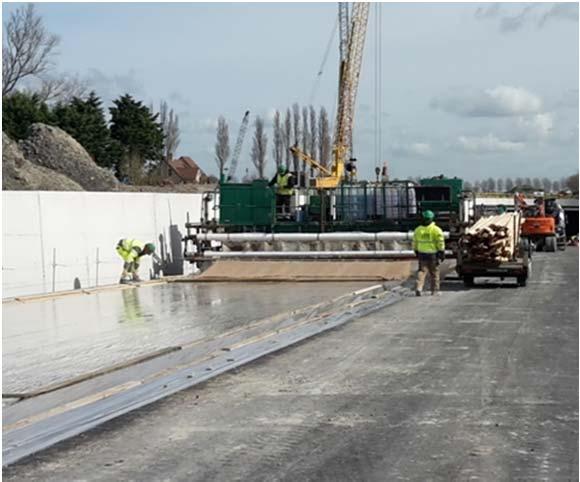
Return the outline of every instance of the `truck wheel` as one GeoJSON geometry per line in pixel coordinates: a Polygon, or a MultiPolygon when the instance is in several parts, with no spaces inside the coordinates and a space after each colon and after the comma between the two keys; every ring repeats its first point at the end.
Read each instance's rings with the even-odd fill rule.
{"type": "Polygon", "coordinates": [[[470,275],[464,275],[463,278],[463,282],[465,287],[473,287],[474,285],[474,277],[470,275]]]}
{"type": "Polygon", "coordinates": [[[555,252],[557,244],[555,236],[551,236],[546,238],[545,243],[545,247],[547,252],[555,252]]]}
{"type": "Polygon", "coordinates": [[[527,276],[525,275],[521,275],[517,277],[517,282],[520,287],[525,287],[527,284],[527,276]]]}

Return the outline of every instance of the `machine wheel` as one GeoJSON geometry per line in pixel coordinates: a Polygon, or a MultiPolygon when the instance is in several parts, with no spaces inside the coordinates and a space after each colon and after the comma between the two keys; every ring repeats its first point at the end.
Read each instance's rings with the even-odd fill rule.
{"type": "Polygon", "coordinates": [[[527,275],[521,275],[517,277],[517,280],[518,286],[523,287],[525,287],[527,284],[527,275]]]}
{"type": "Polygon", "coordinates": [[[474,285],[474,277],[471,275],[464,275],[463,278],[463,282],[465,287],[473,287],[474,285]]]}
{"type": "Polygon", "coordinates": [[[545,243],[545,247],[547,252],[555,252],[557,247],[557,243],[556,238],[555,236],[551,236],[546,238],[545,243]]]}

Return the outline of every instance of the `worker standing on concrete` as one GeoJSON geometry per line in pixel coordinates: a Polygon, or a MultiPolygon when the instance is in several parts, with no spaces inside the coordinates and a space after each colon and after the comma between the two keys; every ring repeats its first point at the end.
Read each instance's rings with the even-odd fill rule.
{"type": "Polygon", "coordinates": [[[440,286],[440,274],[439,265],[443,262],[445,253],[445,245],[443,232],[434,222],[435,216],[432,211],[427,210],[423,212],[423,219],[422,224],[415,229],[413,239],[413,248],[418,259],[419,266],[416,283],[416,296],[421,296],[426,276],[428,272],[431,279],[431,289],[432,295],[438,295],[440,286]]]}
{"type": "Polygon", "coordinates": [[[283,216],[290,215],[290,210],[291,198],[293,194],[293,190],[294,182],[293,177],[286,166],[282,164],[278,168],[278,172],[270,182],[270,186],[276,185],[276,203],[277,211],[283,216]]]}
{"type": "Polygon", "coordinates": [[[116,250],[119,255],[124,261],[123,270],[120,281],[121,284],[125,284],[131,281],[141,281],[138,275],[138,271],[140,263],[141,257],[154,254],[155,249],[155,245],[151,243],[147,243],[145,244],[140,241],[133,239],[120,239],[117,245],[116,250]]]}

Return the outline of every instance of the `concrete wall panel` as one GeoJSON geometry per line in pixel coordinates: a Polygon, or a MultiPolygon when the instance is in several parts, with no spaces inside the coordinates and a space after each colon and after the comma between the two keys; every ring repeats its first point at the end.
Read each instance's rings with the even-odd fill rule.
{"type": "Polygon", "coordinates": [[[162,263],[153,263],[150,257],[144,259],[141,269],[141,277],[147,279],[163,274],[180,274],[184,272],[181,238],[185,232],[185,224],[188,211],[193,222],[199,220],[201,215],[201,194],[131,193],[8,191],[2,193],[3,201],[3,297],[9,297],[96,286],[118,282],[122,263],[114,250],[119,239],[129,237],[156,244],[162,263]]]}

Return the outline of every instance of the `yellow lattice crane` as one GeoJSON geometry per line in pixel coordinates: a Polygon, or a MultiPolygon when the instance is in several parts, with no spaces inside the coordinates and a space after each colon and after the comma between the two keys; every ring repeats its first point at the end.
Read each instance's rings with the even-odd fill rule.
{"type": "Polygon", "coordinates": [[[327,168],[295,146],[290,148],[293,154],[317,170],[316,187],[322,189],[332,189],[337,187],[345,176],[345,168],[346,160],[351,156],[354,117],[356,100],[367,28],[369,9],[369,2],[354,3],[349,11],[349,2],[339,2],[339,32],[340,64],[337,113],[335,124],[334,141],[331,167],[327,168]]]}

